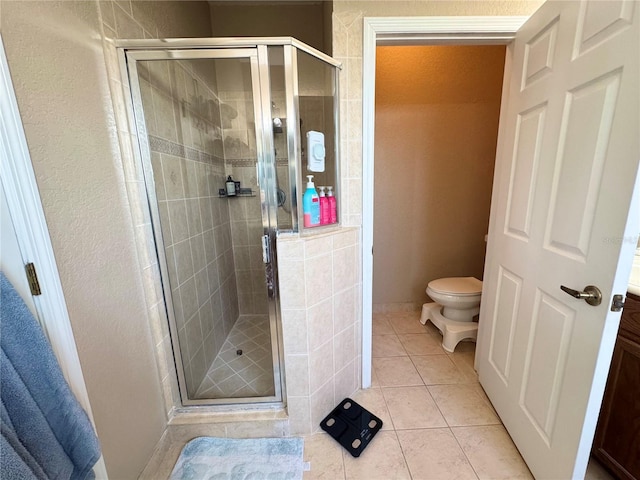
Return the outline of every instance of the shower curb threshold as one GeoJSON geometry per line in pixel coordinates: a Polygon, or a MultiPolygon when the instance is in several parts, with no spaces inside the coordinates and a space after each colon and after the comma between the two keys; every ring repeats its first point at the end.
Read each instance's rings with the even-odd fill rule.
{"type": "Polygon", "coordinates": [[[206,410],[198,408],[196,412],[192,406],[191,408],[186,408],[176,409],[169,418],[168,425],[181,425],[192,424],[215,423],[244,422],[268,421],[279,420],[288,420],[288,415],[284,407],[280,407],[265,409],[251,409],[227,411],[214,410],[204,407],[206,410]]]}

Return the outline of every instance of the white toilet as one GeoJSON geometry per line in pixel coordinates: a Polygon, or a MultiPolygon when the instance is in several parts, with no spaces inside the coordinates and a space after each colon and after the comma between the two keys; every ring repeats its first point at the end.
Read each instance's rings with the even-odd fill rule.
{"type": "Polygon", "coordinates": [[[473,277],[450,277],[430,281],[425,292],[436,302],[423,304],[420,322],[424,325],[429,320],[438,328],[443,335],[442,347],[449,352],[453,352],[459,341],[467,339],[476,340],[477,336],[478,323],[473,321],[473,317],[479,313],[483,282],[473,277]]]}

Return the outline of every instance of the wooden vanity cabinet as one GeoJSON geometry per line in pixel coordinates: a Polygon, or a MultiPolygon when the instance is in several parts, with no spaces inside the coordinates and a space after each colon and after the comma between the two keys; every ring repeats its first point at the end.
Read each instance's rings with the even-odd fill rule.
{"type": "Polygon", "coordinates": [[[640,296],[629,293],[626,299],[601,409],[597,426],[592,452],[596,458],[620,479],[629,479],[640,480],[640,296]]]}

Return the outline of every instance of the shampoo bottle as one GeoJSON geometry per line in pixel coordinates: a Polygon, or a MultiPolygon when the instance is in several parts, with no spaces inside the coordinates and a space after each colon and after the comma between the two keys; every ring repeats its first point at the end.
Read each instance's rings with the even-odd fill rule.
{"type": "Polygon", "coordinates": [[[327,196],[329,208],[329,224],[337,223],[337,206],[336,199],[333,193],[333,189],[332,185],[327,187],[328,191],[327,196]]]}
{"type": "Polygon", "coordinates": [[[330,223],[330,219],[329,200],[327,196],[326,198],[325,191],[326,187],[322,186],[317,187],[320,191],[319,195],[320,205],[320,224],[325,225],[330,223]]]}
{"type": "Polygon", "coordinates": [[[308,181],[306,190],[303,196],[303,203],[304,225],[306,227],[314,227],[320,225],[320,204],[319,197],[312,181],[314,175],[307,175],[308,181]]]}
{"type": "Polygon", "coordinates": [[[236,196],[236,182],[232,179],[231,175],[229,175],[226,182],[225,183],[226,190],[226,194],[228,197],[232,196],[236,196]]]}

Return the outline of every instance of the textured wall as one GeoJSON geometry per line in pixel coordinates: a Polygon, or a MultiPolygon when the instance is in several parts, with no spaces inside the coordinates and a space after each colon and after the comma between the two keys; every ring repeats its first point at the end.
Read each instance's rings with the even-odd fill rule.
{"type": "Polygon", "coordinates": [[[428,300],[424,291],[429,281],[446,276],[474,276],[482,280],[485,244],[483,236],[487,233],[506,46],[397,46],[377,48],[376,91],[374,239],[375,246],[373,304],[412,303],[417,306],[428,300]]]}
{"type": "Polygon", "coordinates": [[[160,386],[146,314],[141,278],[122,172],[115,158],[109,128],[113,114],[107,86],[97,4],[90,2],[5,2],[3,6],[2,32],[24,126],[79,354],[108,472],[113,478],[132,478],[142,469],[164,428],[160,386]]]}
{"type": "Polygon", "coordinates": [[[238,36],[292,36],[310,45],[319,50],[329,53],[330,43],[325,44],[325,32],[331,33],[331,13],[324,4],[329,2],[309,2],[305,5],[300,2],[279,2],[273,5],[259,5],[260,2],[234,2],[223,1],[211,3],[211,19],[213,35],[217,37],[238,36]]]}
{"type": "Polygon", "coordinates": [[[0,26],[50,234],[89,396],[109,476],[118,479],[136,478],[147,462],[166,425],[161,379],[168,378],[167,366],[159,369],[154,354],[154,345],[163,337],[150,329],[150,316],[161,316],[156,280],[157,264],[145,252],[146,233],[151,227],[139,208],[132,208],[131,193],[143,191],[140,172],[121,163],[121,152],[130,159],[130,133],[126,118],[114,116],[114,111],[123,113],[121,86],[113,49],[102,50],[107,38],[138,38],[160,36],[206,36],[210,34],[208,4],[194,2],[3,1],[0,26]],[[196,8],[188,13],[184,9],[188,4],[196,8]]]}

